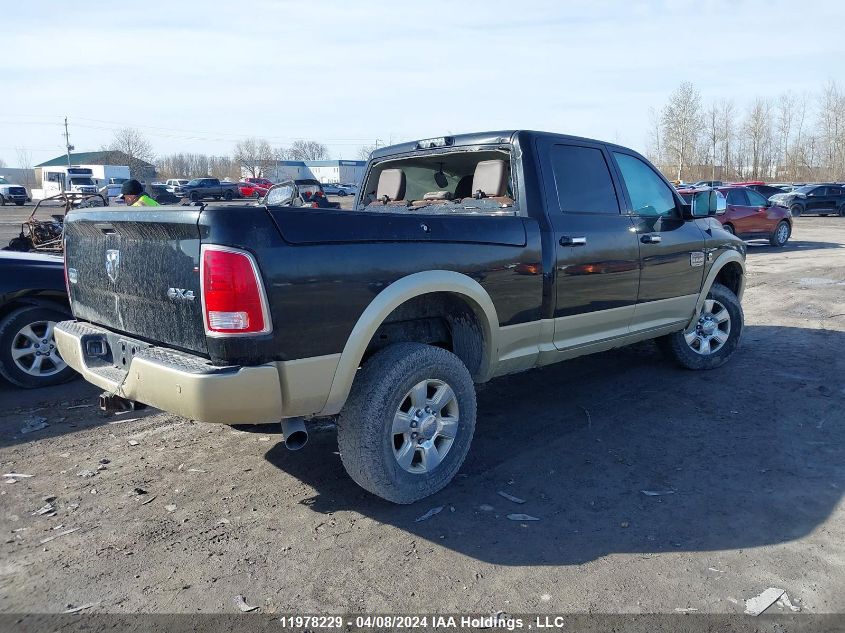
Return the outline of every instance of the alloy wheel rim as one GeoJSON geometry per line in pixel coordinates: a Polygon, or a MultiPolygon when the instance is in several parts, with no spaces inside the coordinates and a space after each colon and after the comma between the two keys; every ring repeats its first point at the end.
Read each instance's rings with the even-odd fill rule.
{"type": "Polygon", "coordinates": [[[778,236],[778,241],[782,243],[786,241],[788,237],[788,226],[782,223],[778,230],[777,238],[778,236]]]}
{"type": "Polygon", "coordinates": [[[731,329],[731,319],[727,308],[719,301],[712,299],[707,299],[704,303],[701,313],[692,328],[683,333],[687,345],[695,352],[703,356],[715,354],[723,348],[729,338],[731,329]]]}
{"type": "Polygon", "coordinates": [[[54,337],[55,321],[38,321],[29,324],[20,329],[12,339],[11,356],[17,368],[28,375],[40,378],[52,376],[62,371],[67,366],[59,354],[54,337]]]}
{"type": "Polygon", "coordinates": [[[418,383],[408,391],[402,399],[392,421],[391,436],[391,445],[395,459],[402,469],[413,474],[427,474],[437,469],[451,449],[457,436],[459,419],[459,408],[457,398],[452,388],[445,381],[434,379],[427,379],[418,383]]]}

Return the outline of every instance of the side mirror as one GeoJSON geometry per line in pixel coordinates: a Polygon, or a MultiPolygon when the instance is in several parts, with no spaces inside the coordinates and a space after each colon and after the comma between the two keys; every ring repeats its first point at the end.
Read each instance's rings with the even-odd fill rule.
{"type": "Polygon", "coordinates": [[[296,187],[291,183],[286,183],[275,186],[268,191],[263,201],[266,206],[289,206],[296,194],[296,187]]]}
{"type": "Polygon", "coordinates": [[[692,218],[699,218],[714,215],[718,212],[719,198],[725,199],[714,190],[698,192],[694,194],[690,206],[690,214],[692,218]]]}

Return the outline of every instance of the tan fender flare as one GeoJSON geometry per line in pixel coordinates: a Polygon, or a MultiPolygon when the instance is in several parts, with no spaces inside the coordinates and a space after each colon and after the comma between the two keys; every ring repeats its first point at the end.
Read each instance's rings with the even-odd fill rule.
{"type": "Polygon", "coordinates": [[[687,327],[690,327],[700,312],[704,302],[719,272],[729,263],[734,262],[738,263],[742,271],[737,298],[741,300],[744,292],[745,282],[745,273],[746,269],[744,257],[736,251],[731,250],[723,253],[714,261],[702,286],[702,288],[695,306],[695,310],[687,327]]]}
{"type": "Polygon", "coordinates": [[[493,372],[498,347],[497,342],[499,323],[495,308],[486,290],[476,281],[466,275],[452,271],[434,270],[411,274],[392,283],[375,297],[357,321],[342,352],[332,383],[327,401],[319,415],[334,415],[341,410],[351,390],[353,381],[370,341],[378,328],[395,309],[409,300],[422,295],[441,292],[453,293],[468,301],[475,312],[483,330],[484,342],[481,367],[475,379],[479,382],[489,379],[493,372]]]}

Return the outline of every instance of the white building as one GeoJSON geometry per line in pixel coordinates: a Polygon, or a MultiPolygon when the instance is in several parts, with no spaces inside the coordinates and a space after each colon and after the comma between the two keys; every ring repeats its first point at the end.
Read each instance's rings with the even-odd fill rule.
{"type": "Polygon", "coordinates": [[[366,161],[346,160],[299,161],[280,160],[263,175],[276,182],[288,179],[315,179],[323,183],[329,183],[358,184],[363,179],[366,161]]]}

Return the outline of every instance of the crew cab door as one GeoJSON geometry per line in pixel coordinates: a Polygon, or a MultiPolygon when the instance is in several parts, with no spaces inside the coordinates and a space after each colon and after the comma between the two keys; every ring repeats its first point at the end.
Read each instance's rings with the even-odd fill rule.
{"type": "Polygon", "coordinates": [[[634,225],[635,234],[639,242],[641,266],[638,299],[631,325],[631,332],[652,329],[682,321],[688,321],[691,317],[702,285],[705,266],[704,235],[696,222],[683,220],[680,199],[672,188],[651,165],[635,154],[615,149],[613,156],[624,186],[627,210],[634,225]]]}
{"type": "Polygon", "coordinates": [[[826,212],[830,206],[828,197],[827,196],[827,187],[819,186],[807,193],[805,208],[805,211],[812,213],[826,212]]]}
{"type": "Polygon", "coordinates": [[[540,140],[539,149],[546,201],[556,254],[554,274],[555,301],[554,342],[558,349],[573,348],[601,340],[626,335],[635,308],[639,278],[639,248],[630,216],[621,212],[621,196],[609,165],[610,158],[601,144],[557,143],[550,139],[540,140]]]}
{"type": "Polygon", "coordinates": [[[757,231],[757,208],[753,207],[750,202],[746,190],[742,188],[732,188],[727,191],[726,199],[727,205],[727,217],[725,223],[730,223],[736,235],[748,235],[757,231]]]}

